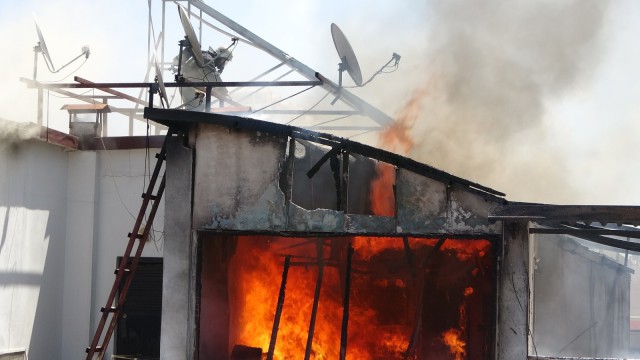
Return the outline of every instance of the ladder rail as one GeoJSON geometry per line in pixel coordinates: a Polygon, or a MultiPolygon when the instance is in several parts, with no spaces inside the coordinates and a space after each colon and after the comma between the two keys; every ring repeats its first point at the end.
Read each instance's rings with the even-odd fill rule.
{"type": "Polygon", "coordinates": [[[162,178],[156,195],[153,194],[159,174],[166,159],[166,146],[167,140],[173,133],[172,129],[169,129],[160,152],[156,155],[157,159],[155,167],[146,190],[143,196],[142,204],[137,217],[132,231],[129,235],[129,240],[127,246],[119,264],[114,282],[110,292],[105,306],[102,310],[102,315],[93,338],[90,345],[87,349],[87,360],[92,360],[96,353],[100,354],[98,358],[101,359],[108,344],[112,333],[120,313],[122,304],[125,299],[138,262],[150,231],[158,207],[164,191],[166,171],[162,178]],[[142,234],[140,234],[140,228],[145,217],[150,200],[153,204],[142,234]],[[127,266],[136,240],[140,240],[127,275],[126,273],[127,266]],[[112,307],[122,280],[125,275],[127,276],[117,303],[114,310],[112,307]],[[113,315],[110,324],[101,346],[98,346],[105,326],[110,315],[113,315]]]}
{"type": "MultiPolygon", "coordinates": [[[[122,306],[125,300],[132,282],[137,266],[150,232],[151,226],[146,226],[144,230],[134,257],[130,266],[130,272],[126,279],[119,296],[115,311],[112,316],[108,329],[104,336],[104,340],[101,346],[104,350],[109,343],[122,310],[122,306]]],[[[148,219],[147,224],[151,224],[155,217],[165,186],[165,180],[166,174],[164,174],[157,193],[157,199],[154,203],[148,219]]],[[[102,355],[98,358],[102,360],[102,355]]]]}

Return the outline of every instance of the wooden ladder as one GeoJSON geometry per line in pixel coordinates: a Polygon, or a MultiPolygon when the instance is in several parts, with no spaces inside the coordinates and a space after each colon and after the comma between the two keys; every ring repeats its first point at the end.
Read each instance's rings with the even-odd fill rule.
{"type": "Polygon", "coordinates": [[[125,251],[115,272],[115,279],[105,306],[101,308],[102,315],[91,343],[86,349],[87,355],[86,360],[92,360],[96,354],[98,359],[102,359],[116,325],[137,267],[139,259],[149,235],[165,186],[165,171],[154,196],[153,194],[162,166],[166,159],[166,149],[167,139],[171,137],[172,132],[169,128],[160,152],[156,155],[157,161],[146,191],[142,195],[143,201],[132,231],[128,234],[129,240],[125,251]],[[146,213],[151,202],[151,208],[145,226],[142,226],[146,213]],[[133,256],[131,254],[137,241],[137,247],[133,256]],[[102,334],[108,322],[108,327],[102,338],[102,334]]]}

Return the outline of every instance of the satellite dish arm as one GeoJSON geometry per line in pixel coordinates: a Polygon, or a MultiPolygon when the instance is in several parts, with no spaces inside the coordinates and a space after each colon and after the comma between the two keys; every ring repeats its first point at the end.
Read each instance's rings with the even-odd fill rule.
{"type": "Polygon", "coordinates": [[[87,60],[90,54],[90,51],[88,47],[83,47],[82,49],[82,53],[58,69],[57,70],[50,68],[53,67],[53,63],[49,68],[49,64],[45,56],[45,62],[46,62],[50,72],[55,73],[57,73],[65,68],[74,62],[78,59],[84,55],[87,60]]]}
{"type": "Polygon", "coordinates": [[[402,57],[398,54],[394,52],[391,59],[385,64],[365,82],[359,87],[362,87],[366,85],[372,81],[376,76],[382,73],[385,68],[389,67],[389,65],[393,62],[395,62],[393,66],[393,67],[397,67],[401,58],[402,57]]]}

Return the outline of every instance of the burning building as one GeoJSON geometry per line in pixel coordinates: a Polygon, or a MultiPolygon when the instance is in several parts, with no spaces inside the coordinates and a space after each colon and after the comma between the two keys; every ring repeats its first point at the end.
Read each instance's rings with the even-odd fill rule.
{"type": "MultiPolygon", "coordinates": [[[[606,209],[606,214],[596,214],[593,208],[562,208],[509,203],[499,192],[390,153],[355,142],[289,126],[224,115],[149,109],[145,116],[183,132],[167,139],[167,204],[165,221],[169,224],[165,256],[161,353],[208,359],[242,358],[242,354],[255,352],[255,358],[339,358],[368,359],[391,358],[448,359],[526,358],[531,345],[530,314],[530,258],[528,221],[550,212],[556,221],[630,221],[635,210],[627,208],[606,209]]],[[[599,331],[629,332],[623,318],[604,325],[599,331]]],[[[628,282],[617,289],[625,294],[611,301],[628,310],[628,282]]],[[[606,351],[620,352],[627,346],[623,340],[606,351]]]]}
{"type": "MultiPolygon", "coordinates": [[[[91,105],[66,107],[66,111],[97,118],[85,124],[69,123],[76,136],[51,132],[0,150],[2,166],[13,170],[0,173],[0,208],[3,212],[1,246],[0,298],[8,310],[0,313],[0,321],[10,329],[0,334],[0,358],[80,358],[86,345],[98,350],[89,337],[100,324],[98,311],[113,280],[113,266],[117,275],[112,292],[123,302],[108,301],[101,314],[115,313],[113,341],[99,351],[99,357],[165,359],[537,359],[561,356],[620,357],[629,355],[630,268],[575,243],[575,237],[626,251],[640,251],[639,243],[620,239],[639,238],[636,228],[610,230],[601,224],[640,224],[639,207],[590,206],[559,206],[510,202],[503,193],[402,156],[347,139],[299,127],[222,114],[211,103],[212,89],[221,84],[203,82],[202,112],[154,108],[152,95],[165,86],[193,87],[184,83],[98,84],[76,77],[73,84],[49,84],[24,80],[39,91],[39,119],[42,124],[44,90],[70,95],[62,88],[103,90],[115,101],[133,101],[135,109],[106,105],[106,96],[74,94],[91,105]],[[128,291],[119,285],[131,266],[123,255],[122,227],[131,224],[127,204],[139,205],[138,188],[154,189],[147,177],[150,149],[160,149],[157,169],[166,169],[166,177],[159,183],[166,195],[158,207],[152,191],[143,193],[143,203],[153,202],[158,220],[137,221],[128,239],[142,243],[156,231],[165,237],[135,256],[137,269],[128,291]],[[144,119],[169,128],[167,136],[107,138],[107,116],[119,112],[130,117],[130,129],[139,105],[145,106],[144,119]],[[149,88],[148,102],[110,88],[149,88]],[[44,191],[37,180],[50,178],[44,191]]],[[[317,86],[348,105],[337,110],[317,110],[314,115],[367,116],[379,130],[393,119],[199,1],[188,1],[188,5],[215,19],[279,62],[266,73],[285,65],[305,78],[306,82],[234,82],[231,86],[317,86]]],[[[274,109],[270,114],[308,115],[311,110],[274,109]]]]}
{"type": "Polygon", "coordinates": [[[149,109],[147,115],[154,121],[190,130],[167,139],[167,204],[175,204],[175,209],[165,208],[165,221],[169,224],[164,261],[166,286],[163,297],[163,340],[160,351],[192,352],[197,358],[226,359],[248,346],[273,358],[339,358],[342,350],[347,358],[434,358],[491,358],[494,353],[498,260],[502,245],[502,226],[488,221],[489,212],[505,203],[500,193],[402,157],[347,140],[287,126],[222,115],[149,109]],[[164,339],[173,335],[194,347],[173,349],[164,339]],[[386,175],[391,181],[378,181],[386,175]],[[180,304],[177,309],[166,304],[180,304]]]}

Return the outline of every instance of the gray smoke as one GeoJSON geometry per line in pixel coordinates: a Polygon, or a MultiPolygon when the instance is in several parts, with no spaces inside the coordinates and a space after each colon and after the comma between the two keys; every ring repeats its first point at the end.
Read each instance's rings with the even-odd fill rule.
{"type": "Polygon", "coordinates": [[[0,146],[4,145],[13,144],[30,139],[39,137],[41,127],[32,123],[19,123],[0,118],[0,146]]]}
{"type": "Polygon", "coordinates": [[[475,1],[439,1],[430,9],[434,23],[430,31],[428,60],[424,71],[425,85],[428,95],[423,98],[423,113],[413,130],[417,144],[411,154],[413,158],[504,191],[513,200],[545,202],[575,202],[576,196],[566,176],[567,163],[549,143],[544,121],[546,102],[562,95],[588,80],[599,62],[599,51],[602,42],[599,35],[607,3],[593,0],[539,1],[533,2],[475,1]]]}

